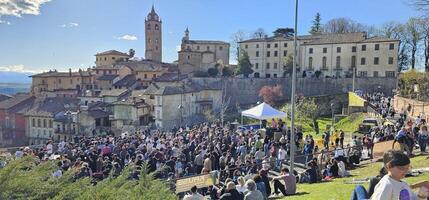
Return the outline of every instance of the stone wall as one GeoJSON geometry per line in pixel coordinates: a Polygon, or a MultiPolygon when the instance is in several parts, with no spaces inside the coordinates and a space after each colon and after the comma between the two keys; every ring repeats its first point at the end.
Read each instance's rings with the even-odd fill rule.
{"type": "Polygon", "coordinates": [[[394,104],[393,104],[396,111],[396,112],[400,113],[407,109],[408,106],[411,105],[411,110],[407,113],[409,117],[415,118],[419,115],[422,114],[425,116],[426,120],[429,120],[429,102],[426,102],[414,100],[402,97],[396,95],[394,98],[394,104]]]}
{"type": "MultiPolygon", "coordinates": [[[[282,86],[284,100],[289,100],[291,93],[291,78],[275,78],[269,79],[249,78],[245,79],[235,78],[193,78],[193,81],[201,83],[208,82],[212,82],[222,80],[226,89],[226,94],[231,97],[231,104],[234,105],[238,103],[242,105],[253,104],[263,99],[259,97],[259,90],[264,86],[277,84],[282,86]]],[[[311,96],[318,96],[342,94],[352,90],[352,79],[350,78],[335,79],[329,78],[298,78],[297,81],[296,91],[298,95],[311,96]]],[[[396,78],[387,78],[381,77],[379,78],[356,78],[355,87],[358,90],[362,90],[368,92],[380,91],[390,95],[392,94],[392,90],[396,88],[396,78]]]]}

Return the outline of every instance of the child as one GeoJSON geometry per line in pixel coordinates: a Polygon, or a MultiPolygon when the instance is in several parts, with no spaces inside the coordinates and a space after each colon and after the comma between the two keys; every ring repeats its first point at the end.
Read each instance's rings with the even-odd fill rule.
{"type": "Polygon", "coordinates": [[[411,185],[410,185],[400,180],[405,177],[410,168],[410,160],[403,152],[399,151],[390,150],[384,154],[384,165],[388,173],[384,176],[376,186],[374,193],[371,197],[371,200],[377,200],[381,199],[385,200],[389,200],[408,199],[413,200],[422,199],[426,199],[426,195],[418,194],[420,195],[415,194],[411,189],[419,188],[422,190],[426,190],[429,186],[429,182],[426,181],[411,185]]]}

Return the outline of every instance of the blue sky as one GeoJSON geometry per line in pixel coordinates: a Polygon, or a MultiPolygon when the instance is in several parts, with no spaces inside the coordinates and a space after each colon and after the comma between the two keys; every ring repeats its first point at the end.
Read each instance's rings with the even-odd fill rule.
{"type": "MultiPolygon", "coordinates": [[[[94,53],[114,49],[126,52],[131,48],[136,49],[136,57],[144,57],[144,20],[153,3],[163,22],[163,62],[171,62],[177,59],[177,52],[176,48],[180,43],[185,28],[189,26],[191,39],[202,39],[231,41],[231,35],[239,30],[250,32],[260,27],[270,34],[277,27],[293,27],[294,7],[294,0],[262,0],[256,1],[242,0],[133,0],[6,0],[6,3],[0,3],[0,70],[23,71],[38,71],[50,69],[86,68],[94,65],[94,53]],[[127,35],[131,40],[118,39],[127,35]],[[18,3],[23,1],[32,3],[23,5],[18,3]]],[[[330,19],[340,17],[346,17],[367,25],[380,25],[388,21],[395,21],[404,22],[410,17],[418,14],[408,5],[406,0],[301,0],[298,33],[306,35],[316,12],[320,12],[322,17],[322,23],[330,19]]]]}

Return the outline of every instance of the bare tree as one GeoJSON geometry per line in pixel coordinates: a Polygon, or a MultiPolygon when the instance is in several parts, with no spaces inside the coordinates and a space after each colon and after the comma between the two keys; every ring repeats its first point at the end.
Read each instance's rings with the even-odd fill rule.
{"type": "Polygon", "coordinates": [[[420,11],[427,12],[429,13],[429,0],[411,0],[410,4],[416,8],[416,9],[420,11]]]}
{"type": "Polygon", "coordinates": [[[237,32],[231,35],[231,46],[232,50],[231,53],[236,56],[235,57],[235,58],[238,63],[239,55],[240,51],[241,51],[239,42],[243,41],[243,40],[247,39],[247,35],[245,31],[241,30],[238,30],[237,32]]]}
{"type": "Polygon", "coordinates": [[[405,40],[410,49],[409,49],[411,54],[410,59],[411,57],[411,69],[415,69],[416,61],[416,54],[418,50],[419,44],[421,40],[421,28],[417,18],[410,18],[406,24],[405,25],[406,38],[405,40]]]}
{"type": "Polygon", "coordinates": [[[222,80],[222,94],[220,109],[220,113],[219,111],[221,122],[221,126],[224,127],[224,121],[225,115],[230,103],[231,97],[229,96],[228,98],[226,91],[226,84],[225,82],[224,84],[222,80]]]}
{"type": "Polygon", "coordinates": [[[424,47],[424,63],[425,71],[428,72],[429,72],[429,17],[425,17],[427,18],[421,18],[419,21],[421,29],[421,35],[423,39],[424,47]]]}
{"type": "Polygon", "coordinates": [[[404,25],[397,22],[391,21],[392,22],[387,22],[381,26],[381,35],[387,38],[400,40],[398,59],[398,70],[399,72],[403,70],[407,69],[409,61],[408,50],[409,48],[406,41],[406,36],[405,27],[404,25]]]}
{"type": "Polygon", "coordinates": [[[324,29],[324,31],[327,33],[344,33],[361,32],[366,31],[366,30],[365,26],[357,22],[347,18],[335,18],[330,20],[325,24],[324,29]]]}
{"type": "Polygon", "coordinates": [[[264,38],[267,34],[263,28],[257,28],[259,29],[255,30],[252,36],[253,38],[257,39],[264,38]]]}

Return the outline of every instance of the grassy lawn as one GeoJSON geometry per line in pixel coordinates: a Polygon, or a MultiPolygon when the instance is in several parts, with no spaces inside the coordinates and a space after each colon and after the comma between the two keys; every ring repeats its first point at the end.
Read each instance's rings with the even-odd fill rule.
{"type": "MultiPolygon", "coordinates": [[[[320,183],[316,184],[298,184],[297,190],[301,195],[292,196],[288,197],[283,197],[283,199],[300,200],[314,199],[329,200],[343,200],[350,199],[351,194],[353,190],[356,185],[352,184],[346,184],[345,181],[350,181],[354,178],[366,178],[376,176],[378,172],[382,165],[381,161],[376,163],[373,163],[351,171],[352,176],[354,177],[337,179],[331,182],[320,183]]],[[[418,168],[429,167],[429,159],[426,159],[426,156],[420,156],[411,158],[412,168],[416,169],[418,168]]],[[[409,183],[414,183],[423,180],[429,180],[429,173],[425,173],[417,177],[409,177],[404,180],[409,183]]],[[[368,189],[368,183],[363,185],[368,189]]]]}

